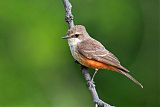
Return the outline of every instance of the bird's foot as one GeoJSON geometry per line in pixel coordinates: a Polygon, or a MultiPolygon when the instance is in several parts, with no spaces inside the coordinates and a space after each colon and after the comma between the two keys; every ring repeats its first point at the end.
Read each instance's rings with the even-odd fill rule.
{"type": "Polygon", "coordinates": [[[73,61],[77,64],[81,64],[76,60],[73,61]]]}
{"type": "Polygon", "coordinates": [[[95,87],[94,81],[92,80],[91,80],[87,82],[88,87],[91,88],[95,87]]]}

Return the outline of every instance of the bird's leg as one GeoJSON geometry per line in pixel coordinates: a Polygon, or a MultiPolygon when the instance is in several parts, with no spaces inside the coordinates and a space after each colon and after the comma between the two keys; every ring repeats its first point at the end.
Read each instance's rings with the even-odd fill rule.
{"type": "Polygon", "coordinates": [[[98,69],[95,69],[95,71],[92,77],[91,81],[94,83],[94,78],[96,74],[98,71],[98,69]]]}
{"type": "Polygon", "coordinates": [[[98,107],[98,104],[95,104],[95,107],[98,107]]]}
{"type": "Polygon", "coordinates": [[[81,64],[76,60],[73,61],[77,64],[81,64]]]}

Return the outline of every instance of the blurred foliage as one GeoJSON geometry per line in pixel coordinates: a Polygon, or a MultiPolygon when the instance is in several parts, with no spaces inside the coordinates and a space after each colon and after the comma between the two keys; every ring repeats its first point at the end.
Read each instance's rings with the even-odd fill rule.
{"type": "MultiPolygon", "coordinates": [[[[64,8],[61,0],[1,0],[0,3],[0,107],[78,107],[93,107],[91,96],[87,88],[79,67],[79,65],[75,64],[68,47],[67,42],[60,38],[65,35],[67,30],[67,25],[64,20],[64,8]]],[[[113,53],[119,58],[122,64],[130,70],[132,75],[144,85],[144,89],[142,89],[130,81],[125,77],[117,73],[104,70],[100,70],[96,76],[95,80],[98,92],[101,98],[109,103],[118,107],[160,107],[160,78],[159,59],[160,61],[158,43],[159,43],[158,36],[158,0],[84,0],[71,0],[73,7],[73,12],[76,24],[80,24],[85,25],[90,35],[101,42],[113,53]]],[[[89,72],[93,73],[93,69],[89,72]]]]}

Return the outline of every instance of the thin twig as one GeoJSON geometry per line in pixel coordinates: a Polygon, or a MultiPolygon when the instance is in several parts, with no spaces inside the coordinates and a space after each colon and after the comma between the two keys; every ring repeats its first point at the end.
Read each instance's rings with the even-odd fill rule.
{"type": "MultiPolygon", "coordinates": [[[[88,68],[86,67],[81,65],[82,74],[83,74],[85,79],[87,82],[88,87],[91,93],[93,100],[94,104],[95,102],[95,107],[99,107],[97,106],[102,107],[115,107],[108,104],[100,99],[99,98],[98,94],[96,90],[95,85],[91,78],[90,73],[89,75],[88,68]]],[[[69,28],[74,27],[73,16],[71,11],[72,7],[71,2],[70,4],[69,0],[63,0],[63,2],[65,10],[65,20],[68,24],[69,28]]]]}
{"type": "Polygon", "coordinates": [[[70,2],[68,1],[70,0],[63,0],[63,2],[65,10],[65,20],[68,24],[69,28],[74,27],[73,17],[71,9],[72,9],[72,6],[70,2]]]}
{"type": "Polygon", "coordinates": [[[87,82],[88,87],[91,93],[93,100],[94,104],[95,102],[96,107],[97,107],[97,105],[101,107],[115,107],[108,104],[100,99],[96,90],[94,82],[92,80],[90,75],[88,71],[88,68],[85,67],[81,65],[81,69],[85,79],[87,82]]]}

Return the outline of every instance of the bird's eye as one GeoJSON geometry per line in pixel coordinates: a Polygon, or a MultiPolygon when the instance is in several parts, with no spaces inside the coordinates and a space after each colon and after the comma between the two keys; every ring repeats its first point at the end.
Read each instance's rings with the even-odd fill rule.
{"type": "Polygon", "coordinates": [[[79,35],[80,34],[77,34],[73,35],[77,38],[79,35]]]}

